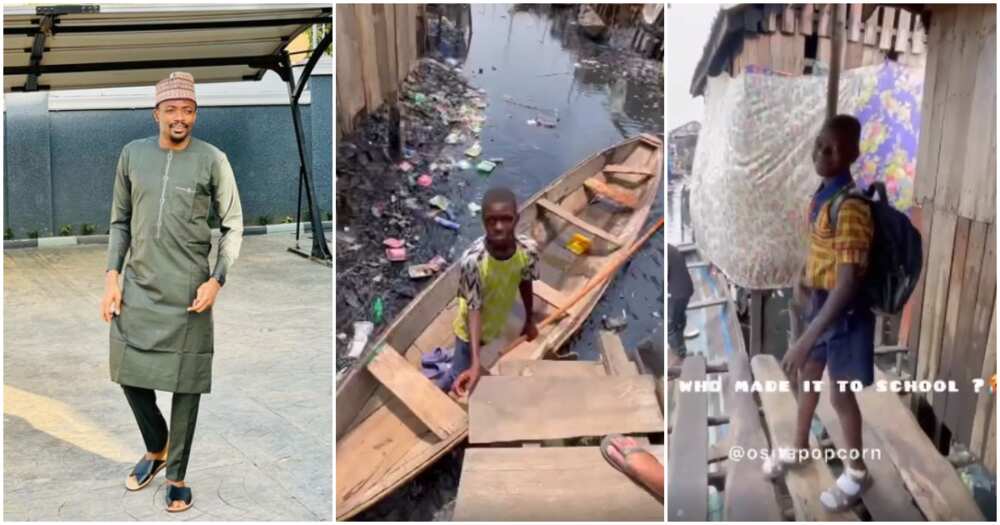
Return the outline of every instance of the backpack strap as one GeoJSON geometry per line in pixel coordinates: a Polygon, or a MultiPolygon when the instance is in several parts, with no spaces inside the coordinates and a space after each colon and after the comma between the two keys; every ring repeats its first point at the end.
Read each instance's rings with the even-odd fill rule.
{"type": "Polygon", "coordinates": [[[831,200],[830,206],[828,209],[828,215],[830,223],[836,232],[837,220],[840,209],[844,201],[850,198],[855,198],[864,199],[863,195],[856,187],[855,182],[849,184],[844,186],[831,200]]]}

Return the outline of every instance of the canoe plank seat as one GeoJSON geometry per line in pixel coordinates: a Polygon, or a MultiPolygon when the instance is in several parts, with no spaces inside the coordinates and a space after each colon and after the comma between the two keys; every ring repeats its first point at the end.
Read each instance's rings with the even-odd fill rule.
{"type": "Polygon", "coordinates": [[[638,205],[638,198],[632,193],[620,188],[615,188],[600,180],[592,178],[584,182],[585,187],[600,196],[610,200],[620,206],[631,209],[635,209],[638,205]]]}
{"type": "Polygon", "coordinates": [[[568,210],[553,202],[544,198],[540,198],[535,202],[543,209],[555,215],[576,227],[602,239],[616,246],[620,246],[623,244],[621,240],[609,232],[595,225],[589,223],[579,218],[568,210]]]}
{"type": "Polygon", "coordinates": [[[639,371],[636,363],[630,360],[624,347],[619,337],[613,332],[603,330],[599,332],[599,342],[602,359],[605,369],[608,375],[638,375],[639,371]]]}
{"type": "Polygon", "coordinates": [[[567,297],[561,292],[553,288],[541,280],[534,280],[532,283],[532,288],[533,294],[541,299],[546,303],[550,305],[554,308],[559,308],[567,303],[567,297]]]}
{"type": "Polygon", "coordinates": [[[390,391],[440,439],[445,439],[457,432],[462,431],[467,423],[467,416],[464,410],[422,374],[396,350],[385,343],[373,356],[367,367],[374,377],[390,391]]]}
{"type": "Polygon", "coordinates": [[[636,188],[644,184],[647,179],[653,175],[653,172],[643,167],[636,167],[624,165],[614,165],[606,165],[603,169],[605,176],[610,179],[613,178],[616,182],[621,184],[630,188],[636,188]]]}

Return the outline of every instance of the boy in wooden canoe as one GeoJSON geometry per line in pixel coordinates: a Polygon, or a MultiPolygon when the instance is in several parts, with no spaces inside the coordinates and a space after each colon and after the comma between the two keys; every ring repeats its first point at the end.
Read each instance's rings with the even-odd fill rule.
{"type": "MultiPolygon", "coordinates": [[[[797,310],[801,309],[808,326],[782,359],[782,365],[792,382],[821,380],[826,367],[831,380],[825,387],[842,427],[848,449],[860,457],[845,461],[845,469],[834,485],[820,494],[820,501],[828,511],[837,512],[851,508],[870,485],[871,479],[860,456],[862,449],[862,418],[854,393],[837,385],[836,381],[858,381],[866,387],[874,381],[874,315],[866,301],[861,285],[867,266],[874,228],[870,207],[860,199],[843,199],[843,192],[851,188],[854,182],[849,168],[859,157],[860,122],[852,116],[838,115],[825,123],[814,144],[813,163],[822,183],[812,198],[809,209],[810,239],[805,268],[795,291],[797,310]],[[840,203],[836,223],[832,224],[831,205],[837,199],[840,203]]],[[[820,393],[801,391],[798,397],[798,413],[795,448],[807,451],[810,426],[820,393]]],[[[796,451],[783,451],[764,462],[764,470],[769,477],[774,478],[804,460],[796,451]]]]}
{"type": "Polygon", "coordinates": [[[526,317],[522,332],[530,342],[537,336],[537,329],[531,317],[533,302],[532,280],[537,279],[537,250],[535,242],[526,236],[514,235],[518,217],[516,197],[508,188],[492,188],[485,193],[481,206],[485,235],[476,240],[461,257],[458,293],[459,301],[459,312],[453,324],[456,340],[453,361],[446,384],[451,383],[452,392],[463,397],[474,389],[481,375],[480,348],[501,334],[518,292],[523,302],[526,317]]]}

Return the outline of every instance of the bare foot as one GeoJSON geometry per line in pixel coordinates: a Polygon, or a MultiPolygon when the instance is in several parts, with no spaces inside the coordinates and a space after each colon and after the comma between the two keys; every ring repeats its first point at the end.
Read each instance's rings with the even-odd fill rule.
{"type": "Polygon", "coordinates": [[[626,436],[612,439],[607,451],[613,463],[617,464],[629,477],[645,486],[662,500],[664,489],[663,481],[664,477],[663,466],[657,458],[646,450],[641,448],[640,444],[631,437],[626,436]],[[633,449],[627,455],[623,455],[623,451],[633,449]]]}

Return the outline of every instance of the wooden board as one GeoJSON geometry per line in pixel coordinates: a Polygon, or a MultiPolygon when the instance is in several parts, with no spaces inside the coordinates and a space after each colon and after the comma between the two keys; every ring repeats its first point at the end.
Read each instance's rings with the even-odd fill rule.
{"type": "Polygon", "coordinates": [[[384,385],[437,436],[444,439],[466,426],[467,418],[463,409],[423,375],[392,347],[386,345],[383,349],[377,352],[367,366],[368,370],[384,385]]]}
{"type": "Polygon", "coordinates": [[[883,6],[882,8],[883,12],[879,43],[879,48],[885,50],[891,49],[895,23],[896,8],[883,6]]]}
{"type": "MultiPolygon", "coordinates": [[[[951,262],[951,271],[947,286],[948,298],[945,307],[944,332],[940,345],[932,346],[928,355],[930,360],[929,377],[935,379],[947,376],[951,358],[959,351],[957,344],[960,339],[964,339],[968,334],[959,333],[960,311],[963,300],[963,285],[966,267],[966,262],[970,246],[970,221],[958,216],[951,262]]],[[[933,403],[935,413],[939,420],[944,418],[943,402],[945,397],[944,393],[928,392],[925,397],[933,403]]],[[[970,287],[967,291],[974,299],[975,289],[970,287]]]]}
{"type": "Polygon", "coordinates": [[[996,396],[988,386],[988,380],[996,371],[997,360],[996,355],[996,315],[991,318],[991,326],[987,340],[986,353],[983,360],[982,369],[979,377],[987,380],[987,386],[980,390],[977,396],[975,411],[969,442],[970,449],[986,462],[989,454],[993,454],[993,463],[991,467],[991,472],[996,472],[995,458],[996,396]],[[992,433],[994,441],[990,443],[989,437],[992,433]]]}
{"type": "Polygon", "coordinates": [[[964,143],[965,172],[960,190],[958,214],[982,222],[993,222],[996,213],[995,192],[997,175],[995,170],[990,172],[987,160],[995,150],[996,108],[996,53],[995,6],[978,6],[984,10],[984,27],[979,28],[982,41],[974,44],[967,40],[965,45],[972,45],[975,58],[974,73],[969,76],[969,81],[974,84],[969,95],[971,111],[964,143]]]}
{"type": "Polygon", "coordinates": [[[650,176],[654,173],[644,166],[635,166],[616,164],[610,164],[603,167],[603,171],[606,173],[614,173],[619,174],[623,173],[630,174],[640,174],[650,176]]]}
{"type": "MultiPolygon", "coordinates": [[[[708,407],[708,395],[705,391],[698,392],[694,391],[682,392],[677,388],[674,430],[670,437],[668,469],[668,521],[703,521],[707,520],[708,483],[707,479],[708,431],[707,421],[708,407]]],[[[705,380],[705,360],[703,356],[694,355],[686,358],[682,366],[681,382],[705,380]]]]}
{"type": "MultiPolygon", "coordinates": [[[[823,490],[833,485],[834,479],[828,466],[823,461],[812,460],[786,473],[785,482],[790,493],[797,521],[846,521],[857,520],[857,516],[850,512],[831,513],[825,510],[819,500],[819,496],[823,490]]],[[[760,397],[771,438],[771,448],[793,447],[797,415],[797,403],[791,392],[761,392],[760,397]]],[[[783,381],[787,380],[776,359],[770,355],[757,355],[750,362],[756,381],[783,381]]]]}
{"type": "Polygon", "coordinates": [[[905,9],[900,9],[898,15],[898,22],[894,48],[897,52],[906,53],[910,51],[910,42],[912,18],[910,12],[905,9]]]}
{"type": "Polygon", "coordinates": [[[814,11],[815,7],[811,4],[805,4],[801,11],[801,16],[799,26],[799,31],[804,35],[812,35],[814,31],[814,11]]]}
{"type": "Polygon", "coordinates": [[[638,375],[638,369],[635,362],[630,360],[620,339],[615,333],[603,330],[599,332],[599,344],[603,362],[607,375],[638,375]]]}
{"type": "MultiPolygon", "coordinates": [[[[663,521],[663,503],[610,465],[603,457],[598,447],[538,447],[534,448],[468,448],[465,453],[453,521],[613,521],[663,521]]],[[[649,450],[662,462],[664,446],[648,446],[649,450]]]]}
{"type": "Polygon", "coordinates": [[[994,310],[996,287],[996,238],[994,226],[973,221],[971,228],[969,255],[966,261],[965,279],[963,283],[963,299],[960,307],[958,333],[962,335],[950,352],[953,356],[948,371],[941,376],[945,379],[954,380],[960,392],[947,392],[943,421],[952,432],[952,438],[961,443],[971,444],[973,421],[968,415],[976,413],[977,396],[973,388],[973,379],[984,378],[982,371],[984,359],[991,350],[994,356],[989,364],[994,367],[994,371],[984,377],[987,378],[995,372],[995,349],[987,348],[991,320],[996,316],[994,310]]]}
{"type": "Polygon", "coordinates": [[[568,222],[574,226],[598,237],[617,246],[621,246],[621,242],[617,237],[601,228],[582,220],[571,212],[547,199],[541,198],[535,203],[540,207],[549,212],[568,222]]]}
{"type": "Polygon", "coordinates": [[[859,42],[861,38],[861,32],[862,22],[861,18],[863,10],[863,6],[860,4],[850,4],[849,11],[848,31],[847,38],[849,42],[859,42]]]}
{"type": "Polygon", "coordinates": [[[794,34],[796,30],[796,20],[795,11],[789,6],[785,6],[781,15],[781,31],[786,34],[794,34]]]}
{"type": "Polygon", "coordinates": [[[566,304],[567,298],[563,293],[553,288],[541,280],[534,280],[532,283],[532,288],[533,294],[552,306],[558,308],[566,304]]]}
{"type": "Polygon", "coordinates": [[[924,91],[921,104],[921,128],[917,156],[917,170],[914,182],[914,196],[915,202],[922,205],[929,199],[933,199],[936,187],[941,139],[949,77],[950,54],[953,47],[954,34],[955,10],[950,8],[942,8],[935,16],[935,23],[931,25],[929,39],[938,43],[929,48],[926,59],[924,91]]]}
{"type": "Polygon", "coordinates": [[[336,57],[337,79],[337,112],[338,126],[345,134],[353,131],[354,117],[365,108],[365,97],[363,86],[357,73],[361,67],[361,57],[353,6],[347,5],[337,6],[336,20],[337,48],[336,57]]]}
{"type": "Polygon", "coordinates": [[[366,101],[365,104],[369,111],[376,111],[382,104],[383,98],[378,59],[379,55],[377,49],[373,12],[371,4],[356,4],[352,6],[355,12],[362,62],[362,68],[355,74],[360,74],[366,101]]]}
{"type": "Polygon", "coordinates": [[[663,420],[655,392],[655,383],[652,376],[637,375],[583,378],[573,377],[526,377],[484,376],[471,396],[469,414],[469,443],[486,443],[567,438],[586,436],[601,436],[611,433],[648,433],[663,432],[663,420]]]}
{"type": "Polygon", "coordinates": [[[584,182],[584,186],[588,189],[601,196],[612,201],[620,206],[632,209],[636,208],[638,204],[638,199],[635,194],[620,187],[614,187],[602,181],[592,178],[584,182]]]}
{"type": "MultiPolygon", "coordinates": [[[[937,451],[932,442],[928,439],[912,414],[895,393],[865,389],[857,396],[864,421],[870,424],[882,440],[883,452],[891,458],[917,505],[929,521],[980,521],[984,519],[972,496],[950,463],[937,451]]],[[[889,380],[885,374],[876,368],[876,381],[889,380]]]]}
{"type": "Polygon", "coordinates": [[[929,241],[930,245],[926,268],[926,278],[923,297],[923,308],[921,313],[920,332],[915,379],[921,380],[934,377],[938,366],[935,349],[939,349],[943,337],[946,306],[957,217],[945,211],[935,210],[932,222],[932,231],[929,241]]]}
{"type": "Polygon", "coordinates": [[[877,7],[875,13],[872,13],[865,21],[865,27],[863,35],[863,41],[866,46],[874,46],[878,39],[878,11],[881,7],[877,7]]]}
{"type": "MultiPolygon", "coordinates": [[[[915,505],[906,488],[899,473],[888,456],[884,455],[880,457],[871,456],[863,460],[874,483],[862,496],[863,502],[872,516],[873,521],[903,521],[908,522],[923,521],[923,516],[915,505]]],[[[824,378],[824,390],[820,398],[816,411],[834,444],[839,449],[845,450],[848,448],[840,420],[831,402],[830,393],[837,385],[831,382],[827,373],[824,378]]],[[[862,436],[862,447],[869,450],[884,450],[881,439],[868,422],[863,421],[862,436]]]]}
{"type": "Polygon", "coordinates": [[[583,377],[606,376],[607,374],[602,363],[594,361],[566,361],[544,360],[532,360],[520,359],[518,360],[503,360],[499,362],[499,374],[506,376],[532,376],[555,377],[583,377]]]}

